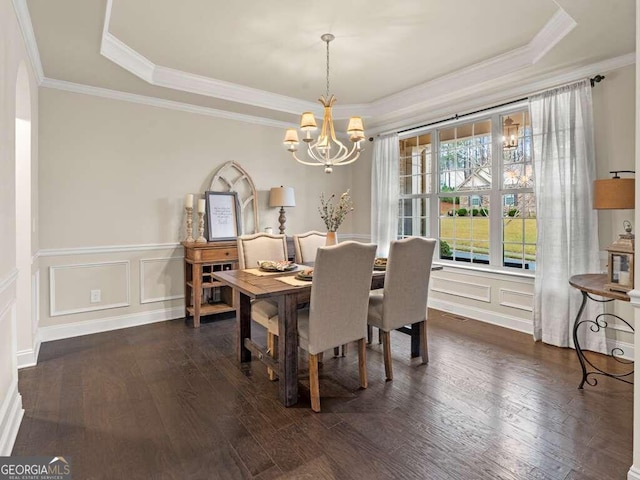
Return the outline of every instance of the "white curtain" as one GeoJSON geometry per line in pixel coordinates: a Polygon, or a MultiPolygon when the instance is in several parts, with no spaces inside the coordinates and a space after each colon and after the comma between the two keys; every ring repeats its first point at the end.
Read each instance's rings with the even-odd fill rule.
{"type": "MultiPolygon", "coordinates": [[[[572,332],[574,320],[582,299],[581,293],[567,283],[572,275],[600,272],[597,212],[592,208],[593,182],[595,174],[591,86],[588,79],[530,97],[530,106],[533,141],[535,187],[537,207],[537,243],[534,316],[534,339],[562,347],[573,346],[572,332]]],[[[606,352],[605,331],[591,332],[586,325],[579,330],[581,346],[587,350],[606,352]]],[[[582,318],[594,319],[601,307],[589,300],[582,318]]]]}
{"type": "Polygon", "coordinates": [[[387,257],[391,240],[396,240],[398,228],[399,188],[399,140],[396,133],[379,137],[374,140],[371,192],[372,203],[371,208],[371,228],[372,242],[378,245],[377,256],[387,257]]]}

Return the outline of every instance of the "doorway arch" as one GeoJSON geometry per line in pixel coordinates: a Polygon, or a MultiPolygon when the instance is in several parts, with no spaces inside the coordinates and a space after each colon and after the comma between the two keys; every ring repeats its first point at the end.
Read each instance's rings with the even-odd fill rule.
{"type": "Polygon", "coordinates": [[[32,260],[32,154],[31,150],[32,142],[31,88],[26,65],[22,61],[17,70],[15,94],[15,205],[16,265],[18,276],[16,284],[16,317],[18,366],[23,367],[36,364],[37,348],[34,344],[35,336],[37,327],[33,313],[32,260]]]}

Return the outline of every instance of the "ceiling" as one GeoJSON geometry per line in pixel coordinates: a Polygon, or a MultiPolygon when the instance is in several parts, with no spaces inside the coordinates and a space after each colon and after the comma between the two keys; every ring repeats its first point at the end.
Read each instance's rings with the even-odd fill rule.
{"type": "Polygon", "coordinates": [[[293,0],[232,1],[191,0],[187,3],[168,0],[13,0],[24,9],[19,21],[31,23],[46,87],[104,89],[196,107],[205,112],[278,125],[296,122],[300,112],[311,109],[319,114],[322,110],[316,99],[325,92],[326,47],[319,36],[330,32],[337,38],[330,44],[331,90],[338,99],[334,112],[339,119],[360,113],[369,127],[407,123],[410,119],[425,118],[464,104],[464,100],[496,101],[576,75],[588,76],[595,69],[632,63],[635,46],[635,0],[482,0],[397,0],[393,2],[374,0],[304,2],[293,0]]]}

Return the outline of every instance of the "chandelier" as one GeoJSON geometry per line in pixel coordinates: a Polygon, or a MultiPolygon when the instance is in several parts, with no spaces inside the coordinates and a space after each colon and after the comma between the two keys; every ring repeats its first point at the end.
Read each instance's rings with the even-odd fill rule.
{"type": "Polygon", "coordinates": [[[502,139],[503,143],[503,150],[508,151],[515,150],[518,146],[518,132],[519,124],[514,122],[508,115],[503,124],[503,135],[502,139]]]}
{"type": "Polygon", "coordinates": [[[324,113],[322,126],[319,137],[315,139],[311,137],[311,132],[317,129],[316,120],[312,112],[304,112],[301,117],[300,128],[305,134],[303,140],[307,145],[307,156],[302,159],[297,156],[297,147],[299,143],[298,132],[294,127],[286,130],[284,141],[288,151],[292,153],[293,158],[300,163],[313,166],[325,166],[324,173],[331,173],[335,165],[347,165],[357,160],[363,149],[361,142],[365,138],[362,117],[351,117],[348,122],[347,133],[353,145],[350,149],[336,138],[332,115],[332,107],[336,100],[335,96],[329,93],[329,44],[335,37],[331,34],[325,34],[320,37],[326,44],[326,95],[321,97],[317,100],[324,106],[324,113]]]}

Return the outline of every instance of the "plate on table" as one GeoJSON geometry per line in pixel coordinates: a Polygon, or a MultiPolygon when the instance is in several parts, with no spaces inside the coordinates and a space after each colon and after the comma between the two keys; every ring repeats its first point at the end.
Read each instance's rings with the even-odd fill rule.
{"type": "Polygon", "coordinates": [[[304,269],[295,276],[297,279],[305,281],[312,281],[313,277],[313,269],[304,269]]]}
{"type": "Polygon", "coordinates": [[[286,272],[291,271],[297,268],[297,266],[294,262],[290,261],[258,261],[258,266],[261,271],[270,272],[286,272]]]}
{"type": "Polygon", "coordinates": [[[374,263],[374,270],[386,270],[387,260],[387,258],[377,257],[379,258],[375,258],[374,263]]]}

